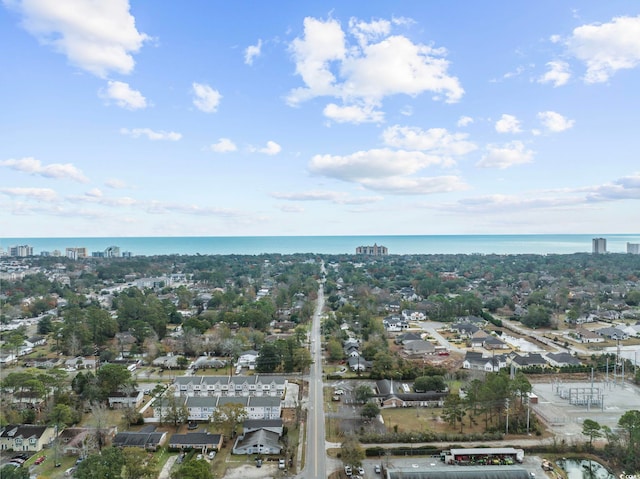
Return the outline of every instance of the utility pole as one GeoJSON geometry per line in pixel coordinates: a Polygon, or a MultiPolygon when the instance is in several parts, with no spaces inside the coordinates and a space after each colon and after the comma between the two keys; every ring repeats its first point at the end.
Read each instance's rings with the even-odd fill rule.
{"type": "Polygon", "coordinates": [[[509,398],[507,398],[506,401],[506,433],[508,436],[509,430],[509,398]]]}

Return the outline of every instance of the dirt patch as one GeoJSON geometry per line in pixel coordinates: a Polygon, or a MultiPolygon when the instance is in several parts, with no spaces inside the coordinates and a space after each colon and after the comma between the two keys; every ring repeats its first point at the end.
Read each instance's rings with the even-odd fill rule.
{"type": "Polygon", "coordinates": [[[229,467],[223,479],[272,479],[278,476],[278,468],[276,464],[263,464],[263,466],[259,468],[254,465],[243,465],[236,467],[229,467]]]}

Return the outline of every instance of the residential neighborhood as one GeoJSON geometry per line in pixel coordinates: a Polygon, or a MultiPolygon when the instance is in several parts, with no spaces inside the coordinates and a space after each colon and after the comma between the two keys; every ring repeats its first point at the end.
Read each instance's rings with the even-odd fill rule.
{"type": "MultiPolygon", "coordinates": [[[[337,258],[267,256],[262,257],[170,258],[27,258],[0,263],[2,287],[2,451],[30,453],[28,466],[53,477],[75,467],[82,472],[84,460],[112,449],[117,457],[140,450],[152,455],[144,463],[155,475],[166,469],[172,475],[190,461],[202,461],[211,473],[224,474],[250,456],[260,462],[274,456],[292,473],[304,467],[303,424],[308,412],[310,370],[319,362],[327,393],[327,441],[334,442],[351,433],[362,443],[383,441],[384,434],[397,434],[397,442],[411,441],[411,424],[398,419],[402,410],[415,410],[416,417],[440,418],[430,437],[437,439],[446,431],[459,430],[456,440],[464,441],[465,423],[457,419],[459,410],[470,417],[472,408],[460,409],[470,398],[506,394],[494,381],[517,380],[519,389],[491,400],[514,403],[507,427],[502,410],[470,426],[478,436],[493,441],[536,434],[547,438],[558,422],[536,404],[550,378],[571,378],[589,384],[590,378],[638,387],[637,352],[640,348],[640,281],[628,279],[635,264],[614,262],[608,284],[558,273],[571,269],[573,260],[603,262],[602,257],[537,258],[537,272],[520,270],[519,260],[530,268],[531,258],[512,257],[511,269],[496,279],[503,258],[469,256],[337,258]],[[314,303],[323,292],[319,338],[311,333],[314,303]],[[165,450],[173,460],[157,464],[155,457],[165,450]],[[389,280],[410,267],[413,273],[405,279],[389,280]]],[[[607,418],[607,427],[615,426],[618,417],[607,418]]],[[[584,394],[577,385],[570,394],[584,394]]],[[[597,405],[600,396],[587,399],[597,405]]]]}

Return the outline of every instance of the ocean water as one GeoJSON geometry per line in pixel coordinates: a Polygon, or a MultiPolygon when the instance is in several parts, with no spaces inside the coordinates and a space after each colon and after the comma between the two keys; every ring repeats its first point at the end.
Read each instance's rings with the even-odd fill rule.
{"type": "Polygon", "coordinates": [[[397,254],[569,254],[592,251],[592,238],[602,237],[607,239],[607,251],[611,253],[626,253],[626,243],[640,243],[640,234],[599,234],[581,235],[439,235],[321,236],[257,236],[235,237],[128,237],[40,238],[0,238],[0,250],[6,252],[13,245],[32,245],[35,255],[58,250],[64,253],[67,247],[86,247],[89,254],[104,250],[110,246],[118,246],[121,252],[129,252],[134,256],[145,256],[177,254],[182,255],[226,255],[230,254],[255,255],[266,253],[292,254],[297,253],[332,254],[354,254],[357,246],[376,244],[386,246],[390,255],[397,254]]]}

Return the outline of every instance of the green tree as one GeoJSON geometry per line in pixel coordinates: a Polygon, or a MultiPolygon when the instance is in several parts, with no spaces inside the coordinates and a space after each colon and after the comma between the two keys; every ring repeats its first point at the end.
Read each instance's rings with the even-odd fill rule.
{"type": "Polygon", "coordinates": [[[344,358],[344,354],[342,346],[339,340],[335,338],[333,338],[326,342],[326,349],[330,360],[335,361],[340,360],[344,358]]]}
{"type": "Polygon", "coordinates": [[[131,372],[124,366],[119,364],[106,364],[99,368],[96,374],[97,384],[103,399],[108,397],[109,393],[117,391],[122,386],[133,383],[132,382],[131,372]]]}
{"type": "Polygon", "coordinates": [[[90,455],[83,461],[79,464],[75,473],[74,477],[78,479],[122,479],[122,472],[124,464],[124,458],[121,450],[113,447],[103,448],[99,454],[94,454],[90,455]]]}
{"type": "Polygon", "coordinates": [[[372,401],[368,401],[361,409],[361,416],[369,420],[377,417],[380,412],[380,408],[376,403],[372,401]]]}
{"type": "Polygon", "coordinates": [[[172,388],[165,396],[165,399],[158,399],[163,401],[162,408],[162,421],[172,425],[178,430],[180,426],[186,422],[188,418],[188,410],[183,398],[176,397],[172,388]]]}
{"type": "Polygon", "coordinates": [[[0,477],[3,479],[29,479],[29,468],[25,467],[17,467],[6,465],[0,469],[0,477]]]}
{"type": "Polygon", "coordinates": [[[445,399],[442,416],[445,421],[453,427],[455,427],[458,422],[460,425],[460,432],[463,433],[463,419],[466,414],[466,408],[462,399],[457,394],[449,394],[445,399]]]}
{"type": "Polygon", "coordinates": [[[354,393],[355,400],[359,403],[365,404],[373,395],[373,392],[370,386],[366,384],[360,384],[355,388],[354,393]]]}
{"type": "Polygon", "coordinates": [[[247,418],[247,412],[245,408],[242,404],[233,402],[224,404],[216,408],[212,416],[212,422],[221,430],[226,437],[231,438],[233,435],[238,425],[242,423],[247,418]]]}
{"type": "Polygon", "coordinates": [[[122,450],[124,466],[124,479],[153,479],[158,477],[158,470],[156,462],[153,456],[150,458],[147,452],[142,449],[129,447],[122,450]]]}
{"type": "Polygon", "coordinates": [[[594,438],[598,438],[602,436],[601,425],[597,422],[593,420],[589,419],[585,419],[583,422],[582,434],[589,437],[589,448],[592,448],[594,438]]]}
{"type": "Polygon", "coordinates": [[[435,375],[437,376],[424,376],[416,378],[414,382],[414,388],[417,392],[434,391],[442,391],[446,389],[446,384],[444,380],[443,376],[435,375]]]}
{"type": "Polygon", "coordinates": [[[213,479],[213,476],[210,465],[204,460],[189,460],[181,465],[179,469],[171,473],[172,479],[213,479]]]}
{"type": "Polygon", "coordinates": [[[274,343],[264,343],[256,360],[256,371],[260,373],[272,373],[276,371],[281,364],[282,360],[281,354],[276,344],[274,343]]]}
{"type": "Polygon", "coordinates": [[[341,458],[344,464],[356,466],[361,466],[362,461],[365,457],[365,453],[357,439],[354,435],[348,435],[344,440],[341,445],[341,458]]]}

